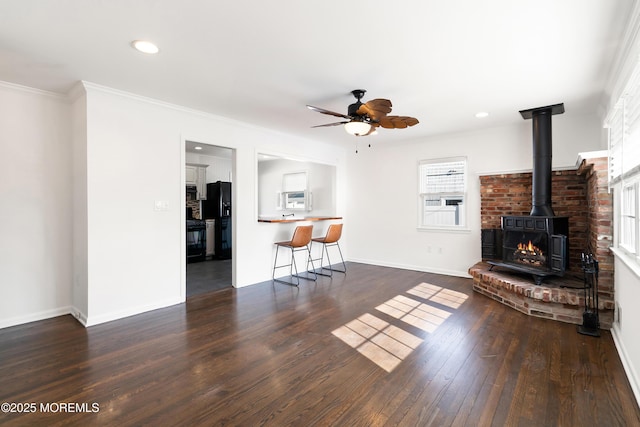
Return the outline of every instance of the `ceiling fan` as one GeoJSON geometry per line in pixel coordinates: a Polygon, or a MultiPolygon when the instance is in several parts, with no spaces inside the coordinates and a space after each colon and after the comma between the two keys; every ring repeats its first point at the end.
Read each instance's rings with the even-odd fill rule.
{"type": "Polygon", "coordinates": [[[358,101],[348,106],[348,111],[347,115],[308,105],[307,108],[320,113],[342,118],[347,120],[328,124],[313,126],[314,127],[322,127],[335,126],[344,124],[347,132],[356,136],[365,136],[374,133],[379,126],[387,129],[400,128],[405,128],[416,125],[419,121],[415,117],[401,116],[392,116],[386,115],[392,111],[392,107],[391,101],[387,99],[375,99],[362,103],[361,99],[366,91],[362,89],[357,89],[350,92],[358,101]]]}

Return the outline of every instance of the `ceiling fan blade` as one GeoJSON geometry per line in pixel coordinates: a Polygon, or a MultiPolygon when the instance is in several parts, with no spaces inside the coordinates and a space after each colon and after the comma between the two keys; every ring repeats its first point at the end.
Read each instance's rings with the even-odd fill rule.
{"type": "Polygon", "coordinates": [[[352,119],[351,117],[346,115],[328,110],[322,108],[309,105],[307,105],[307,109],[308,107],[309,109],[320,113],[348,119],[352,119]]]}
{"type": "Polygon", "coordinates": [[[400,128],[406,128],[410,126],[414,126],[420,122],[415,118],[406,116],[387,116],[380,119],[379,122],[380,126],[387,129],[400,128]]]}
{"type": "Polygon", "coordinates": [[[419,123],[418,119],[417,119],[413,117],[404,117],[405,124],[406,122],[408,126],[413,126],[419,123]]]}
{"type": "Polygon", "coordinates": [[[395,127],[389,117],[384,117],[379,120],[379,125],[384,128],[387,129],[391,129],[395,127]]]}
{"type": "Polygon", "coordinates": [[[327,124],[312,126],[312,128],[323,127],[337,126],[340,125],[348,123],[348,121],[345,121],[341,122],[336,122],[327,124]]]}
{"type": "Polygon", "coordinates": [[[377,121],[391,112],[392,108],[391,100],[386,99],[373,99],[361,105],[357,110],[357,114],[369,116],[372,120],[377,121]]]}

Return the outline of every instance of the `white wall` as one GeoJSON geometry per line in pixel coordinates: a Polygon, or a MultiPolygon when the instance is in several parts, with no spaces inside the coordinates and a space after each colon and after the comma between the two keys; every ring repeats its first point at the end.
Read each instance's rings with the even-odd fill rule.
{"type": "Polygon", "coordinates": [[[616,305],[619,310],[612,330],[616,344],[637,400],[640,400],[640,342],[638,338],[640,326],[640,311],[636,307],[640,299],[640,267],[634,271],[616,255],[615,260],[615,293],[616,305]]]}
{"type": "Polygon", "coordinates": [[[71,305],[72,261],[72,208],[69,106],[64,97],[0,82],[0,194],[0,328],[68,313],[71,305]]]}
{"type": "Polygon", "coordinates": [[[87,176],[88,246],[88,310],[83,315],[89,325],[184,301],[184,140],[227,146],[235,150],[233,206],[233,268],[234,286],[245,286],[270,279],[273,259],[273,242],[290,236],[291,230],[287,224],[257,224],[257,152],[264,149],[296,156],[300,147],[305,147],[305,156],[326,163],[341,164],[340,150],[317,143],[303,143],[296,138],[85,83],[87,94],[87,176]],[[168,201],[168,211],[154,211],[155,201],[168,201]]]}
{"type": "MultiPolygon", "coordinates": [[[[349,198],[347,213],[349,223],[345,230],[349,245],[349,259],[360,262],[462,276],[467,276],[467,269],[481,259],[479,174],[532,170],[532,139],[531,120],[524,121],[518,126],[488,129],[483,131],[437,137],[422,141],[384,146],[384,142],[378,142],[371,148],[362,149],[348,156],[349,198]],[[468,162],[467,231],[443,232],[418,230],[418,161],[425,159],[445,158],[466,155],[468,162]]],[[[575,167],[578,153],[601,149],[600,123],[596,116],[573,115],[568,111],[563,115],[555,115],[552,123],[553,141],[553,168],[575,167]]]]}

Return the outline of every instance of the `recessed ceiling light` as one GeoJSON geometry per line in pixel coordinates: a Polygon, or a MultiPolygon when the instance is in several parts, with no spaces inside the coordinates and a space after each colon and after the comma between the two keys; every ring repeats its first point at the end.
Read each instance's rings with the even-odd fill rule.
{"type": "Polygon", "coordinates": [[[489,113],[487,112],[479,112],[475,114],[476,119],[477,118],[484,118],[488,117],[489,113]]]}
{"type": "Polygon", "coordinates": [[[154,44],[151,42],[143,40],[136,40],[131,43],[131,44],[135,49],[141,52],[149,54],[155,54],[159,52],[159,48],[154,44]]]}
{"type": "Polygon", "coordinates": [[[202,147],[200,146],[195,146],[194,149],[197,150],[202,150],[202,147]]]}

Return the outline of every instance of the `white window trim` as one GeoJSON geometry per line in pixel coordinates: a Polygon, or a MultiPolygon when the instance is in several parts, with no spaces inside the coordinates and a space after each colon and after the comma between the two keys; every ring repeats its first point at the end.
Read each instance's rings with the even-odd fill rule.
{"type": "Polygon", "coordinates": [[[468,160],[466,156],[451,157],[434,159],[424,159],[419,161],[417,165],[417,180],[418,185],[417,206],[417,231],[430,231],[452,233],[470,233],[468,211],[468,164],[468,160]],[[462,194],[463,200],[462,208],[464,211],[465,223],[462,225],[423,225],[423,219],[424,210],[423,207],[423,198],[426,193],[421,193],[421,188],[420,184],[421,180],[420,171],[422,165],[428,164],[452,162],[464,161],[464,182],[463,186],[464,190],[462,194]]]}
{"type": "Polygon", "coordinates": [[[620,215],[621,219],[620,226],[620,247],[631,255],[637,254],[637,226],[637,203],[638,187],[637,182],[633,182],[621,184],[621,192],[620,215]],[[625,229],[625,225],[627,224],[627,219],[631,220],[633,231],[631,232],[625,229]],[[632,199],[631,203],[627,203],[627,192],[632,199]],[[633,211],[633,215],[629,212],[629,210],[633,211]]]}
{"type": "Polygon", "coordinates": [[[634,263],[640,267],[640,215],[638,215],[640,206],[640,172],[634,176],[623,180],[614,188],[618,190],[613,192],[616,199],[614,206],[615,218],[617,221],[616,231],[617,236],[614,241],[614,245],[617,250],[615,253],[625,259],[625,261],[634,263]],[[634,247],[630,247],[622,241],[623,230],[622,209],[624,193],[624,189],[631,187],[635,193],[635,226],[634,247]]]}

